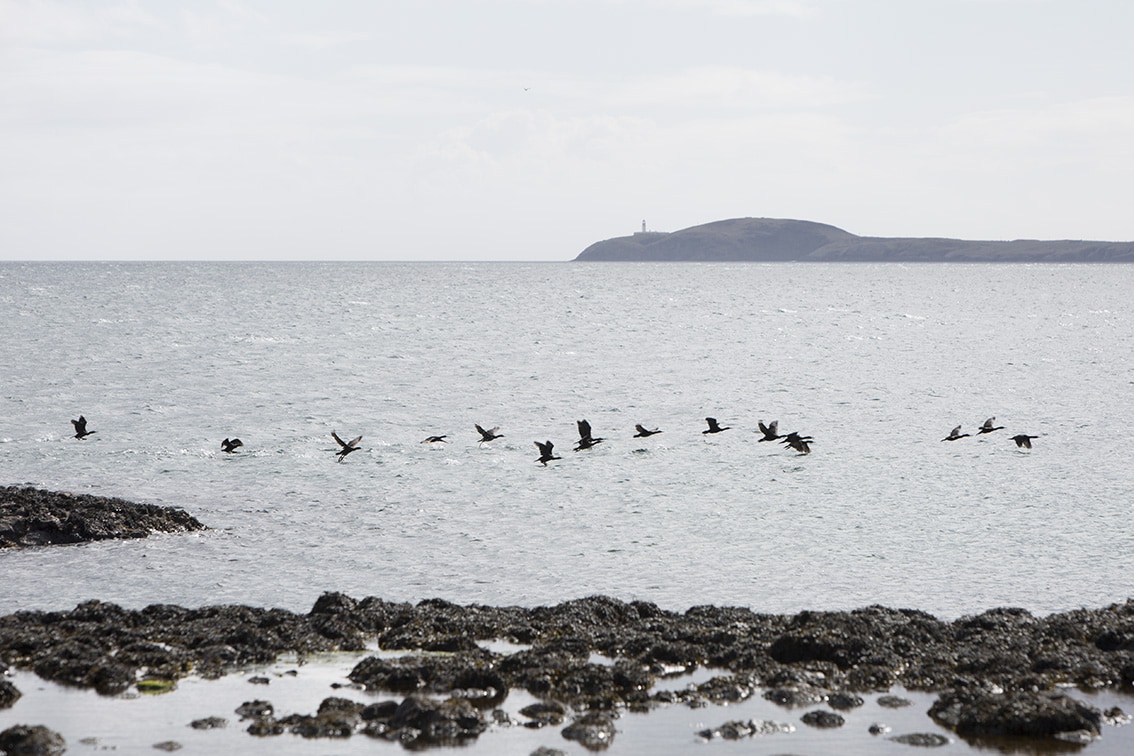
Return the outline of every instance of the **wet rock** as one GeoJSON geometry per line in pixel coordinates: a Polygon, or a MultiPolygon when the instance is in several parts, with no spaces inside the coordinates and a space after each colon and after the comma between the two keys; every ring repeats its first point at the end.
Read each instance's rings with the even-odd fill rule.
{"type": "Polygon", "coordinates": [[[948,745],[950,742],[949,738],[936,733],[912,733],[892,737],[888,740],[906,745],[921,747],[939,747],[948,745]]]}
{"type": "Polygon", "coordinates": [[[61,735],[41,725],[14,725],[0,733],[0,751],[13,756],[53,756],[64,753],[66,749],[66,742],[61,735]]]}
{"type": "Polygon", "coordinates": [[[912,701],[906,698],[894,695],[884,695],[877,698],[877,704],[885,708],[889,708],[893,709],[902,708],[912,705],[912,701]]]}
{"type": "Polygon", "coordinates": [[[549,725],[558,725],[562,723],[566,714],[566,707],[561,703],[554,701],[543,701],[523,707],[519,713],[531,720],[526,726],[533,727],[541,727],[549,725]]]}
{"type": "Polygon", "coordinates": [[[827,702],[830,707],[837,710],[849,710],[864,705],[864,699],[860,696],[844,692],[836,692],[829,695],[827,702]]]}
{"type": "Polygon", "coordinates": [[[726,740],[738,740],[743,738],[781,733],[790,733],[795,730],[794,726],[788,723],[775,722],[764,720],[755,720],[741,721],[737,720],[724,723],[719,728],[703,730],[697,733],[698,737],[707,740],[718,738],[726,740]]]}
{"type": "Polygon", "coordinates": [[[542,746],[531,752],[530,756],[567,756],[566,752],[561,750],[544,746],[542,746]]]}
{"type": "Polygon", "coordinates": [[[274,707],[270,702],[263,700],[252,700],[243,703],[234,710],[242,719],[270,717],[274,711],[274,707]]]}
{"type": "Polygon", "coordinates": [[[179,751],[183,746],[178,742],[170,740],[153,744],[153,749],[169,752],[179,751]]]}
{"type": "Polygon", "coordinates": [[[262,685],[266,685],[270,684],[270,679],[265,676],[254,676],[249,678],[248,678],[247,682],[251,684],[262,685]]]}
{"type": "Polygon", "coordinates": [[[0,679],[0,709],[10,708],[22,695],[18,689],[11,681],[0,679]]]}
{"type": "Polygon", "coordinates": [[[228,722],[225,718],[217,716],[212,716],[195,720],[190,723],[190,727],[200,730],[217,729],[226,727],[228,722]]]}
{"type": "Polygon", "coordinates": [[[836,713],[824,710],[814,710],[804,714],[801,718],[801,721],[810,726],[818,728],[836,728],[845,725],[845,718],[836,713]]]}
{"type": "Polygon", "coordinates": [[[416,695],[410,695],[403,700],[389,721],[390,730],[400,731],[402,742],[411,741],[433,745],[454,744],[477,737],[487,728],[487,724],[476,709],[465,699],[452,699],[437,701],[416,695]]]}
{"type": "Polygon", "coordinates": [[[0,487],[0,547],[31,546],[74,543],[119,538],[144,538],[152,532],[181,532],[203,530],[205,526],[181,509],[133,503],[122,499],[46,491],[28,487],[0,487]]]}
{"type": "Polygon", "coordinates": [[[876,722],[871,724],[868,728],[868,732],[872,735],[878,735],[885,734],[891,731],[892,728],[888,725],[876,722]]]}
{"type": "Polygon", "coordinates": [[[610,746],[613,741],[615,733],[614,719],[609,713],[593,711],[584,714],[561,731],[563,737],[577,742],[587,749],[594,750],[602,749],[610,746]]]}
{"type": "Polygon", "coordinates": [[[391,718],[397,710],[399,703],[398,701],[388,700],[367,705],[360,710],[359,715],[363,721],[383,720],[387,720],[391,718]]]}
{"type": "Polygon", "coordinates": [[[763,698],[777,704],[790,707],[799,706],[805,706],[825,702],[827,695],[825,691],[819,689],[803,686],[805,687],[779,687],[766,690],[763,694],[763,698]]]}
{"type": "Polygon", "coordinates": [[[246,731],[253,736],[262,737],[266,737],[282,735],[286,729],[285,725],[269,717],[254,719],[248,727],[246,731]]]}
{"type": "Polygon", "coordinates": [[[1026,691],[996,693],[970,689],[950,691],[941,695],[930,708],[929,716],[961,735],[1053,736],[1059,733],[1083,730],[1098,736],[1103,716],[1098,709],[1064,694],[1026,691]]]}

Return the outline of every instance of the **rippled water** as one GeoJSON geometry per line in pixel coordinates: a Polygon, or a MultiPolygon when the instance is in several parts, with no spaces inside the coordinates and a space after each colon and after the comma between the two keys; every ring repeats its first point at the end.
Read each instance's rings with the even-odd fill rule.
{"type": "Polygon", "coordinates": [[[782,264],[7,264],[0,265],[0,484],[32,485],[184,507],[213,529],[205,533],[0,553],[0,609],[65,608],[92,597],[132,606],[236,602],[306,611],[323,590],[412,601],[437,596],[461,603],[544,605],[599,592],[679,610],[700,603],[737,604],[768,612],[883,605],[920,608],[945,618],[1010,604],[1042,613],[1134,597],[1134,474],[1125,440],[1134,404],[1134,266],[782,264]],[[816,438],[807,458],[758,440],[757,420],[772,421],[816,438]],[[946,444],[940,440],[958,423],[970,434],[989,415],[1007,429],[946,444]],[[360,451],[336,464],[330,431],[363,438],[360,451]],[[571,451],[581,417],[606,441],[584,453],[571,451]],[[563,460],[540,466],[536,440],[552,439],[563,460]],[[82,413],[98,434],[76,441],[68,421],[82,413]],[[473,424],[500,425],[503,439],[479,445],[473,424]],[[235,456],[220,453],[219,440],[236,435],[246,444],[235,456]],[[1031,451],[1016,450],[1011,434],[1039,435],[1031,451]],[[638,421],[665,431],[648,439],[631,438],[638,421]],[[703,436],[708,414],[733,430],[703,436]],[[419,443],[444,432],[448,445],[419,443]]]}

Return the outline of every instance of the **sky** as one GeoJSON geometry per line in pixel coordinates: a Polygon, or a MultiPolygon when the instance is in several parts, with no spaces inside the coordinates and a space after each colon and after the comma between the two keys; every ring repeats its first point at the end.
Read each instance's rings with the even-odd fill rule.
{"type": "Polygon", "coordinates": [[[0,260],[570,260],[593,242],[647,229],[667,232],[726,218],[765,217],[818,221],[865,236],[1134,240],[1134,3],[1129,0],[218,0],[0,0],[0,260]]]}

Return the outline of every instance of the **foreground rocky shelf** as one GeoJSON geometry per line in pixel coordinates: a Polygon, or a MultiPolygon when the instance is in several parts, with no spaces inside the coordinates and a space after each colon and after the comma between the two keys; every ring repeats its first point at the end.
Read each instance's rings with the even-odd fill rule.
{"type": "MultiPolygon", "coordinates": [[[[1130,690],[1134,682],[1134,601],[1037,618],[1021,609],[999,609],[946,622],[919,611],[870,607],[853,611],[767,615],[740,608],[700,606],[678,614],[644,601],[628,603],[600,596],[539,608],[463,606],[436,599],[412,605],[326,593],[307,614],[242,606],[182,607],[156,604],[137,611],[91,600],[67,612],[24,611],[0,618],[0,665],[33,669],[39,677],[112,695],[163,686],[190,674],[214,678],[246,665],[272,662],[282,654],[364,649],[376,639],[384,653],[360,661],[348,676],[359,688],[398,696],[366,706],[342,698],[328,698],[315,714],[277,719],[267,701],[250,701],[244,715],[249,733],[341,737],[362,733],[415,745],[450,744],[477,737],[507,714],[494,710],[512,688],[525,689],[542,702],[523,711],[526,726],[563,725],[562,735],[592,748],[609,746],[619,710],[646,711],[659,705],[733,703],[758,695],[785,706],[815,706],[804,721],[814,727],[840,726],[839,711],[862,705],[862,694],[885,692],[894,686],[939,694],[929,715],[962,737],[1009,736],[1091,742],[1106,724],[1123,724],[1128,718],[1119,710],[1102,711],[1075,697],[1072,688],[1130,690]],[[670,691],[654,685],[665,673],[706,667],[720,673],[695,687],[670,691]],[[516,644],[506,652],[487,648],[496,639],[516,644]]],[[[729,722],[700,734],[704,737],[749,737],[778,724],[769,722],[729,722]]]]}
{"type": "Polygon", "coordinates": [[[153,532],[181,532],[203,530],[205,526],[181,509],[136,503],[120,499],[49,491],[28,487],[0,487],[0,547],[33,546],[52,544],[67,544],[110,539],[145,538],[153,532]]]}

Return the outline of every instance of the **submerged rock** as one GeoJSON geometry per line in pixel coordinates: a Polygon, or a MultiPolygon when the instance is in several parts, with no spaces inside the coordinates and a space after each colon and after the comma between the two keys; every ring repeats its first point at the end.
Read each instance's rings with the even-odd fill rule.
{"type": "Polygon", "coordinates": [[[66,742],[60,734],[41,725],[14,725],[0,733],[0,750],[6,754],[25,756],[54,756],[64,753],[66,749],[66,742]]]}

